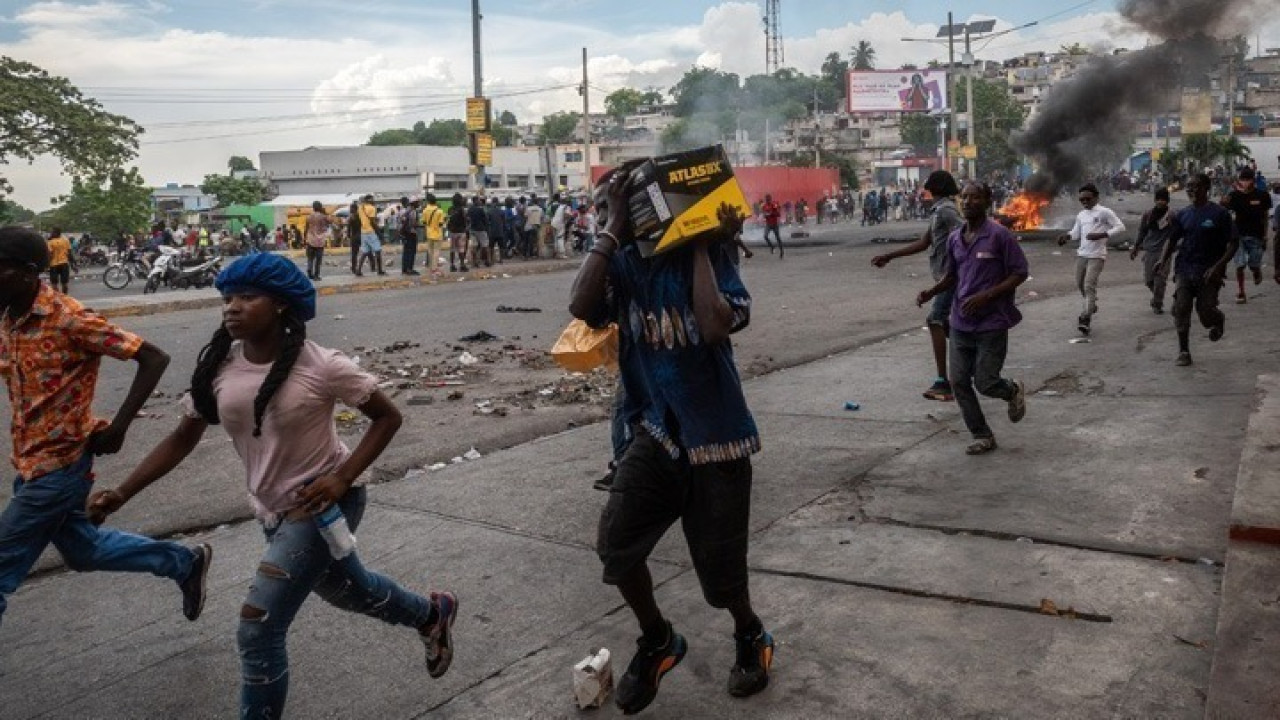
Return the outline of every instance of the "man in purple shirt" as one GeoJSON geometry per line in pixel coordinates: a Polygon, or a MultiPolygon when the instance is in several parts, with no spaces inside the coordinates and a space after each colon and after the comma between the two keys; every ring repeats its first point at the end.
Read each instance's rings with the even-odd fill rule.
{"type": "Polygon", "coordinates": [[[1019,323],[1022,317],[1014,302],[1014,292],[1029,276],[1028,262],[1013,234],[1007,228],[987,218],[992,199],[990,187],[969,181],[960,194],[960,207],[966,223],[952,233],[948,240],[949,266],[944,277],[933,287],[918,294],[917,304],[922,305],[941,293],[955,289],[950,318],[950,382],[965,423],[975,440],[965,451],[971,455],[985,454],[997,448],[996,441],[981,408],[977,393],[1007,401],[1009,421],[1018,422],[1025,416],[1025,390],[1021,382],[1000,377],[1007,352],[1008,331],[1019,323]]]}

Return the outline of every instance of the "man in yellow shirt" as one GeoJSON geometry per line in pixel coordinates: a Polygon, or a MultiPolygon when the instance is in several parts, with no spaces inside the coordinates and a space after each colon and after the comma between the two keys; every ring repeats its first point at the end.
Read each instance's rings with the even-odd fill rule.
{"type": "Polygon", "coordinates": [[[439,275],[438,265],[443,236],[445,213],[438,205],[437,197],[430,193],[426,193],[426,206],[421,215],[425,233],[427,249],[427,267],[432,275],[439,275]]]}
{"type": "Polygon", "coordinates": [[[364,258],[368,257],[371,266],[378,275],[386,275],[382,263],[381,241],[378,234],[380,229],[377,217],[377,209],[374,203],[373,194],[364,196],[359,213],[361,233],[360,241],[361,245],[361,260],[357,267],[362,269],[364,258]]]}
{"type": "Polygon", "coordinates": [[[54,227],[47,242],[50,255],[49,273],[51,286],[67,295],[70,276],[70,268],[71,246],[67,238],[63,237],[60,228],[54,227]]]}

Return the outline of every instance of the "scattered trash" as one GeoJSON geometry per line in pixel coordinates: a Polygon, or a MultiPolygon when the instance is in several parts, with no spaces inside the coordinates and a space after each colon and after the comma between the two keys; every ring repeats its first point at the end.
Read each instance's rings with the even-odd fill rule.
{"type": "Polygon", "coordinates": [[[505,273],[501,273],[501,277],[505,279],[508,279],[512,277],[512,275],[505,273]]]}
{"type": "Polygon", "coordinates": [[[538,394],[542,396],[549,396],[555,394],[555,388],[545,388],[538,391],[538,394]]]}
{"type": "Polygon", "coordinates": [[[465,462],[464,458],[460,456],[456,456],[450,459],[450,464],[460,464],[465,462]]]}
{"type": "Polygon", "coordinates": [[[1039,296],[1038,292],[1033,291],[1029,291],[1026,295],[1027,298],[1031,299],[1038,298],[1039,296]]]}
{"type": "Polygon", "coordinates": [[[602,648],[597,652],[589,655],[574,666],[572,675],[575,700],[579,709],[602,707],[613,690],[614,684],[610,653],[608,649],[602,648]]]}
{"type": "Polygon", "coordinates": [[[857,411],[861,408],[860,404],[852,401],[849,401],[844,404],[844,409],[847,411],[857,411]]]}
{"type": "Polygon", "coordinates": [[[453,401],[459,400],[464,397],[464,393],[460,390],[456,390],[450,392],[447,396],[446,400],[453,401]]]}
{"type": "Polygon", "coordinates": [[[464,459],[472,461],[480,459],[482,456],[480,452],[476,450],[473,446],[470,450],[463,454],[464,459]]]}
{"type": "Polygon", "coordinates": [[[434,403],[435,398],[426,394],[425,396],[413,396],[408,399],[407,404],[410,406],[419,406],[430,405],[434,403]]]}
{"type": "Polygon", "coordinates": [[[1042,390],[1037,393],[1037,395],[1052,397],[1059,396],[1062,394],[1058,391],[1052,390],[1042,390]]]}
{"type": "Polygon", "coordinates": [[[1197,560],[1197,564],[1208,566],[1215,566],[1219,564],[1217,562],[1209,558],[1202,557],[1197,560]]]}
{"type": "Polygon", "coordinates": [[[436,388],[458,386],[463,386],[467,384],[463,381],[459,380],[442,380],[440,381],[431,381],[420,383],[420,387],[431,388],[436,388]]]}
{"type": "Polygon", "coordinates": [[[445,469],[447,466],[447,464],[442,462],[438,462],[431,465],[427,468],[430,471],[437,471],[445,469]]]}
{"type": "Polygon", "coordinates": [[[539,308],[533,307],[514,307],[503,305],[498,305],[495,312],[504,313],[540,313],[543,311],[539,308]]]}
{"type": "Polygon", "coordinates": [[[485,331],[482,330],[470,335],[459,338],[459,342],[487,342],[501,339],[501,338],[485,331]]]}
{"type": "Polygon", "coordinates": [[[464,351],[458,358],[458,362],[466,366],[474,365],[480,361],[475,356],[468,352],[464,351]]]}
{"type": "Polygon", "coordinates": [[[1087,344],[1091,343],[1091,338],[1074,338],[1068,341],[1071,344],[1087,344]]]}
{"type": "Polygon", "coordinates": [[[357,355],[352,358],[353,363],[357,364],[358,366],[361,362],[361,356],[357,355]]]}
{"type": "Polygon", "coordinates": [[[407,472],[402,479],[407,480],[412,480],[421,478],[425,475],[425,471],[421,469],[412,469],[407,472]]]}
{"type": "Polygon", "coordinates": [[[340,314],[338,315],[334,315],[333,318],[335,320],[345,320],[347,316],[340,314]]]}
{"type": "Polygon", "coordinates": [[[1027,544],[1034,544],[1034,542],[1031,538],[1025,537],[1018,537],[1015,541],[1016,543],[1027,544]]]}

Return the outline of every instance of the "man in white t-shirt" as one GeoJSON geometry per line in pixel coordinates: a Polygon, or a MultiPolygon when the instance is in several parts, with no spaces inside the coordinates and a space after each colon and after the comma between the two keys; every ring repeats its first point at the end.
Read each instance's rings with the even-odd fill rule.
{"type": "Polygon", "coordinates": [[[1082,311],[1078,319],[1077,329],[1086,336],[1090,333],[1092,316],[1097,312],[1097,286],[1107,255],[1107,243],[1110,238],[1125,230],[1125,226],[1112,210],[1098,204],[1099,192],[1096,186],[1090,182],[1079,189],[1079,200],[1083,207],[1079,213],[1070,232],[1059,237],[1058,243],[1060,247],[1070,240],[1078,241],[1076,281],[1083,300],[1082,311]]]}

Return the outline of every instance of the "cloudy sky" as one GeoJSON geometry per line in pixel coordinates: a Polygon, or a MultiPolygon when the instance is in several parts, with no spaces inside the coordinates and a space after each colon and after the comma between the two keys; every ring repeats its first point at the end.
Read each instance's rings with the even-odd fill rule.
{"type": "MultiPolygon", "coordinates": [[[[360,143],[379,128],[407,126],[420,119],[459,117],[473,84],[469,0],[217,0],[100,0],[95,2],[0,0],[0,54],[26,60],[67,78],[112,111],[132,117],[146,128],[138,164],[150,183],[197,183],[207,173],[223,171],[230,154],[257,157],[258,151],[360,143]]],[[[605,93],[622,86],[668,88],[694,63],[747,75],[764,71],[763,1],[659,0],[482,0],[486,91],[497,110],[512,110],[523,123],[557,110],[580,109],[581,51],[588,47],[593,111],[601,108],[605,93]]],[[[978,57],[995,60],[1073,42],[1110,47],[1140,47],[1147,39],[1115,14],[1114,0],[1055,0],[1005,4],[996,17],[980,11],[993,5],[969,0],[853,3],[846,0],[782,0],[785,64],[814,74],[829,51],[845,52],[861,38],[874,43],[880,68],[944,57],[945,45],[903,42],[903,37],[932,38],[951,9],[957,22],[995,17],[998,30],[1039,23],[978,45],[978,57]]],[[[6,167],[19,202],[40,210],[70,185],[52,160],[6,167]]],[[[1256,25],[1263,47],[1280,47],[1280,15],[1256,25]]]]}

